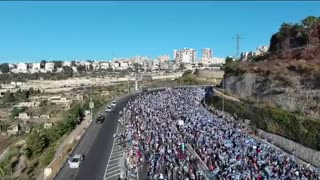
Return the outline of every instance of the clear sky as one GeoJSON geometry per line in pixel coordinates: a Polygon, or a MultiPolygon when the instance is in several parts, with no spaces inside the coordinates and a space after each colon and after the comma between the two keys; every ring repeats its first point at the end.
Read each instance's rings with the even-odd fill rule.
{"type": "Polygon", "coordinates": [[[214,49],[214,56],[223,57],[235,54],[236,44],[233,38],[238,31],[243,38],[240,45],[240,51],[247,51],[255,49],[259,45],[269,44],[270,36],[276,32],[283,22],[297,22],[309,15],[320,16],[320,2],[277,2],[273,1],[265,2],[222,2],[206,1],[202,2],[182,1],[174,2],[164,1],[154,2],[150,1],[132,2],[128,1],[118,2],[99,1],[95,2],[76,1],[64,2],[25,2],[18,1],[14,2],[0,2],[0,62],[30,62],[44,60],[69,60],[80,59],[103,60],[115,57],[129,57],[137,55],[155,57],[164,54],[168,54],[172,57],[173,50],[187,47],[196,49],[201,57],[201,48],[208,47],[214,49]]]}

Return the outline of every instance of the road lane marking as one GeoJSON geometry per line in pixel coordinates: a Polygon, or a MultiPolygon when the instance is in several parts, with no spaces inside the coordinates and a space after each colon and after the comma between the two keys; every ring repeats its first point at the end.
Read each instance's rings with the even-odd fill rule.
{"type": "Polygon", "coordinates": [[[110,168],[109,166],[108,170],[116,169],[114,168],[119,168],[121,166],[118,164],[115,166],[110,168]]]}
{"type": "Polygon", "coordinates": [[[108,167],[108,168],[119,165],[120,164],[116,162],[114,163],[110,163],[108,167]]]}
{"type": "Polygon", "coordinates": [[[120,169],[116,169],[116,170],[111,171],[106,174],[106,175],[113,174],[116,172],[120,172],[120,169]]]}
{"type": "Polygon", "coordinates": [[[119,173],[112,175],[104,178],[107,180],[108,179],[112,179],[111,178],[116,176],[120,176],[120,173],[119,173]]]}
{"type": "MultiPolygon", "coordinates": [[[[120,145],[119,146],[119,141],[117,138],[113,138],[112,146],[110,154],[108,160],[104,176],[104,180],[110,179],[113,177],[120,176],[121,169],[120,168],[120,163],[121,157],[123,154],[123,152],[120,145]],[[117,174],[114,174],[115,173],[117,174]]],[[[120,132],[119,131],[119,124],[118,122],[116,133],[120,132]]]]}

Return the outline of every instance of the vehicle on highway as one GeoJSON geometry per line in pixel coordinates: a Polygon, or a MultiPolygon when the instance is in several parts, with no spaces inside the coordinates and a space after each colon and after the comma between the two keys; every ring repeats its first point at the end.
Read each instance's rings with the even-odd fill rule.
{"type": "Polygon", "coordinates": [[[105,111],[109,113],[112,112],[112,107],[110,106],[108,106],[105,111]]]}
{"type": "Polygon", "coordinates": [[[114,106],[112,107],[116,106],[116,101],[112,101],[111,106],[114,106]]]}
{"type": "Polygon", "coordinates": [[[73,169],[78,168],[79,168],[81,163],[84,159],[84,156],[80,154],[76,154],[68,160],[69,167],[73,169]]]}
{"type": "Polygon", "coordinates": [[[96,123],[103,123],[105,118],[103,115],[99,114],[97,118],[96,119],[96,123]]]}

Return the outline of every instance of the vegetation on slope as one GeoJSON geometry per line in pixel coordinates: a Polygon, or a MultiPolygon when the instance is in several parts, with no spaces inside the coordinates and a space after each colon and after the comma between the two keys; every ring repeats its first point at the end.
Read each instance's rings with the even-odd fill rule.
{"type": "MultiPolygon", "coordinates": [[[[247,119],[251,120],[251,124],[256,127],[263,130],[282,136],[314,149],[320,150],[320,120],[318,121],[313,120],[299,116],[295,114],[284,111],[278,108],[268,106],[260,104],[251,104],[247,102],[236,102],[231,100],[225,99],[224,102],[224,107],[225,111],[234,114],[243,119],[247,119]]],[[[220,110],[222,109],[222,97],[214,96],[210,99],[209,104],[220,110]]]]}

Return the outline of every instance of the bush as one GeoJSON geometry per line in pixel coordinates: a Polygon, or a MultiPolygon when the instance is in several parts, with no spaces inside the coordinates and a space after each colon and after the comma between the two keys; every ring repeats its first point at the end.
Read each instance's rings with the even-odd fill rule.
{"type": "Polygon", "coordinates": [[[11,111],[11,116],[10,114],[11,118],[15,118],[17,116],[21,113],[26,111],[28,109],[26,107],[22,107],[20,108],[14,107],[11,111]]]}
{"type": "Polygon", "coordinates": [[[19,154],[19,148],[15,147],[11,147],[9,150],[9,152],[4,158],[1,162],[0,165],[0,176],[3,177],[6,175],[10,174],[11,171],[16,161],[14,161],[18,158],[16,156],[20,155],[19,154]]]}
{"type": "Polygon", "coordinates": [[[39,160],[40,165],[41,167],[45,167],[52,161],[54,157],[55,151],[53,147],[48,148],[45,152],[45,153],[42,154],[39,160]]]}
{"type": "MultiPolygon", "coordinates": [[[[243,119],[250,119],[253,126],[272,133],[282,136],[314,149],[320,150],[320,120],[313,120],[301,117],[292,113],[284,111],[282,109],[270,107],[263,105],[254,105],[241,102],[237,102],[226,99],[224,100],[225,108],[224,106],[225,111],[234,114],[243,119]]],[[[209,104],[213,105],[216,109],[222,109],[222,97],[215,96],[210,99],[209,104]]]]}

